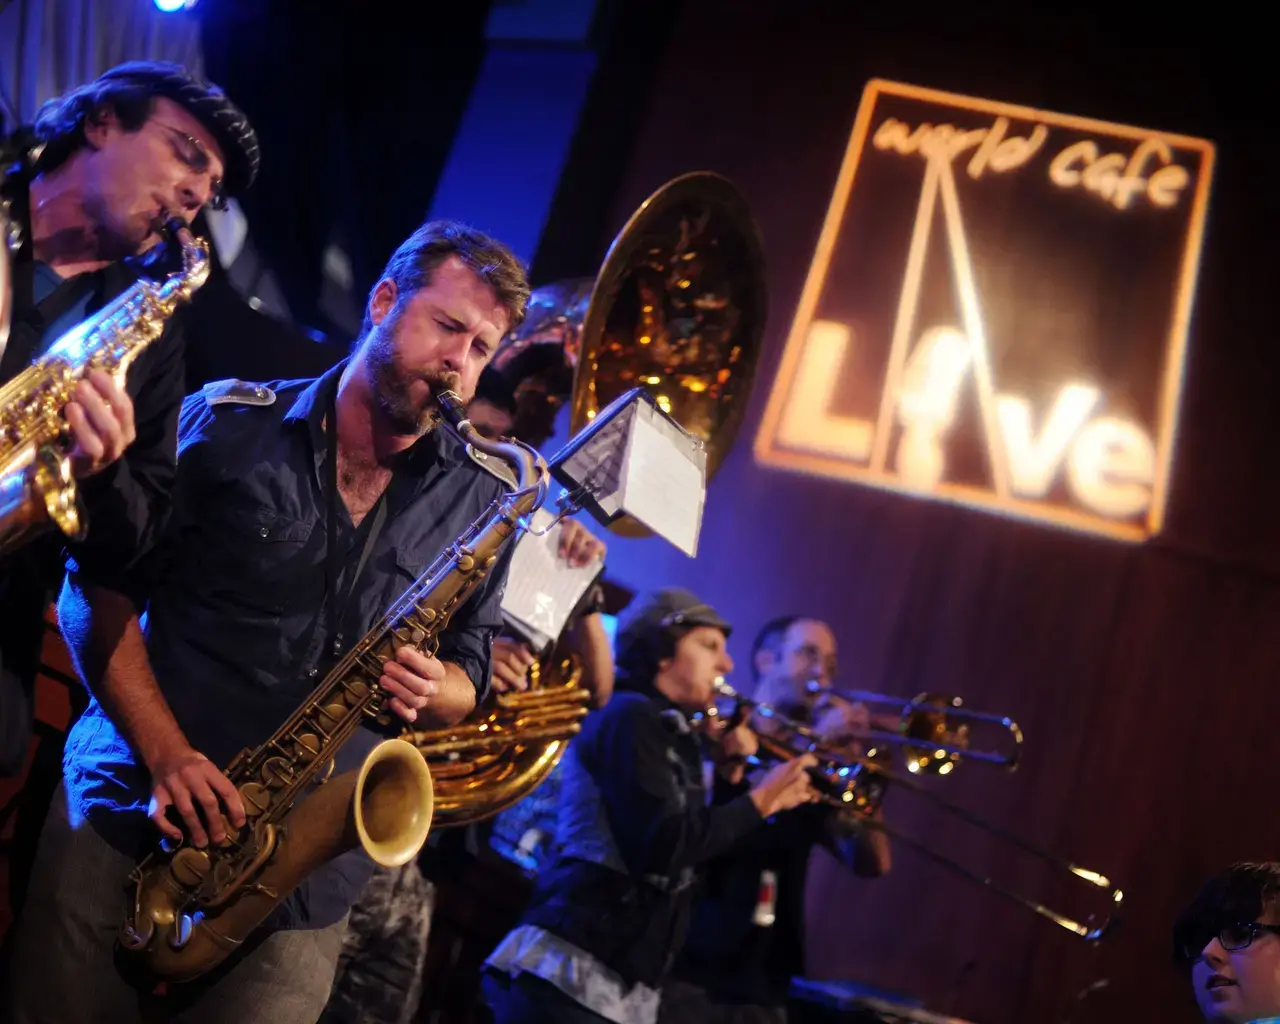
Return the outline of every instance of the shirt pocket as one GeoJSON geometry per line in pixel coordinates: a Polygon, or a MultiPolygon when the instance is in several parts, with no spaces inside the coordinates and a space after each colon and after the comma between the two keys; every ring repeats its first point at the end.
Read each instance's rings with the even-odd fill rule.
{"type": "Polygon", "coordinates": [[[314,523],[292,518],[268,507],[237,504],[223,509],[215,518],[216,527],[203,538],[204,575],[210,598],[243,620],[278,623],[287,606],[295,602],[314,585],[323,586],[323,566],[308,549],[314,523]]]}

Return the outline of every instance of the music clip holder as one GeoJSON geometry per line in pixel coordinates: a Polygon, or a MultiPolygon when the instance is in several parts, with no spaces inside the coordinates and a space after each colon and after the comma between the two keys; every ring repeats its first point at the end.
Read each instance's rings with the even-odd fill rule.
{"type": "Polygon", "coordinates": [[[627,514],[689,555],[695,558],[705,500],[707,455],[703,441],[682,428],[645,388],[636,387],[614,400],[553,457],[548,466],[552,477],[566,489],[557,502],[561,517],[586,509],[601,525],[608,526],[627,514]]]}

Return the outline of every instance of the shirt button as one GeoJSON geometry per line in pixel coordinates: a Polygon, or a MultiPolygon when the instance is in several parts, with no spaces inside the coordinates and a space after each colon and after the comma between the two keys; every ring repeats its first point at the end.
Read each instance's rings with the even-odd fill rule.
{"type": "Polygon", "coordinates": [[[311,678],[315,678],[319,673],[318,668],[314,667],[309,670],[308,675],[311,678]]]}
{"type": "Polygon", "coordinates": [[[262,538],[267,538],[269,535],[269,527],[265,526],[261,526],[259,529],[259,533],[262,538]]]}

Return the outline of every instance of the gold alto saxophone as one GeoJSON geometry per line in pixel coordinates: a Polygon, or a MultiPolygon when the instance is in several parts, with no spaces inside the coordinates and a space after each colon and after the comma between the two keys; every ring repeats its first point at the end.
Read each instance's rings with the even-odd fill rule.
{"type": "Polygon", "coordinates": [[[359,768],[328,780],[327,773],[335,752],[365,722],[381,715],[384,694],[377,686],[384,663],[406,644],[431,655],[452,615],[491,570],[504,544],[519,530],[521,518],[539,509],[547,491],[547,465],[533,448],[515,441],[495,442],[482,438],[468,422],[459,396],[446,391],[437,398],[444,420],[462,439],[484,453],[510,462],[517,473],[517,487],[500,498],[400,597],[383,618],[327,675],[300,707],[262,746],[241,752],[225,771],[241,796],[249,821],[216,849],[163,844],[130,874],[131,903],[119,935],[120,945],[160,979],[181,982],[201,976],[234,952],[279,902],[316,868],[359,845],[380,865],[392,867],[407,863],[421,848],[431,824],[434,797],[430,772],[420,752],[402,739],[388,739],[374,748],[359,768]]]}
{"type": "Polygon", "coordinates": [[[69,455],[69,429],[63,413],[78,383],[92,370],[102,370],[122,384],[135,357],[160,336],[169,318],[207,279],[210,268],[208,243],[195,237],[184,223],[174,218],[164,229],[181,247],[183,268],[162,283],[141,279],[96,314],[62,335],[43,356],[0,388],[0,555],[19,547],[53,523],[71,540],[83,539],[88,525],[72,473],[69,455]]]}

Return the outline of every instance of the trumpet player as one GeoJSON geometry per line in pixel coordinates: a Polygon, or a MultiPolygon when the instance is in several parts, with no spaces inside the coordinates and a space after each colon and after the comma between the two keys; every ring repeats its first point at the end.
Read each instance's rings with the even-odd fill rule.
{"type": "MultiPolygon", "coordinates": [[[[215,847],[247,822],[242,797],[222,770],[241,749],[258,747],[294,714],[325,674],[381,622],[390,605],[508,488],[438,424],[438,395],[446,388],[467,399],[499,340],[523,315],[529,291],[523,268],[505,246],[460,224],[433,221],[420,227],[394,254],[368,299],[364,328],[351,357],[317,379],[257,385],[232,380],[208,385],[184,403],[173,515],[148,563],[131,579],[128,597],[68,576],[59,609],[69,645],[93,700],[66,740],[65,775],[45,827],[15,953],[9,1020],[16,1024],[38,1021],[138,1020],[141,1000],[148,1019],[313,1024],[328,998],[347,913],[374,865],[360,849],[338,857],[312,872],[222,964],[196,981],[175,986],[157,1006],[123,979],[113,963],[113,945],[126,909],[121,893],[139,855],[164,838],[215,847]],[[133,602],[146,600],[145,635],[133,602]]],[[[501,558],[440,634],[435,657],[407,644],[380,667],[388,706],[402,721],[452,725],[468,714],[487,685],[507,562],[501,558]]],[[[370,720],[336,750],[335,773],[358,767],[382,736],[370,720]]],[[[282,774],[295,771],[284,752],[282,774]]]]}
{"type": "MultiPolygon", "coordinates": [[[[859,877],[875,878],[889,871],[891,860],[887,836],[861,822],[850,812],[823,803],[790,811],[708,865],[706,883],[694,909],[688,940],[675,966],[672,981],[663,989],[662,1024],[785,1024],[791,977],[804,973],[804,898],[809,855],[815,846],[824,846],[859,877]]],[[[867,707],[823,699],[836,673],[837,645],[829,625],[813,618],[789,616],[770,621],[756,636],[751,653],[756,699],[810,727],[828,748],[853,761],[862,753],[855,736],[869,730],[867,707]]],[[[746,790],[749,781],[734,782],[718,775],[714,800],[725,801],[746,790]]],[[[770,733],[779,728],[772,719],[754,716],[751,728],[770,733]]]]}
{"type": "Polygon", "coordinates": [[[1210,1024],[1266,1024],[1280,1020],[1280,863],[1237,863],[1210,879],[1180,916],[1173,929],[1174,960],[1191,980],[1194,997],[1203,1015],[1210,1024]]]}
{"type": "MultiPolygon", "coordinates": [[[[717,679],[733,669],[725,644],[731,627],[714,609],[687,591],[671,589],[636,598],[626,611],[617,636],[616,689],[607,706],[588,715],[565,755],[556,856],[539,874],[535,894],[519,925],[503,939],[487,962],[481,987],[498,1024],[617,1022],[621,1024],[650,1024],[657,1019],[660,990],[684,934],[697,885],[711,859],[761,827],[763,819],[816,798],[807,771],[817,762],[808,754],[775,767],[750,789],[727,804],[708,806],[701,747],[690,718],[710,705],[717,679]]],[[[732,774],[741,769],[736,760],[755,751],[752,734],[741,726],[714,743],[717,766],[732,774]]]]}
{"type": "MultiPolygon", "coordinates": [[[[162,250],[159,227],[168,216],[190,221],[202,207],[250,187],[259,166],[258,140],[248,119],[217,86],[199,80],[178,65],[135,61],[112,68],[97,79],[43,105],[33,126],[0,143],[6,166],[0,173],[0,227],[7,223],[17,244],[13,257],[12,321],[7,342],[0,339],[0,384],[11,380],[65,333],[150,272],[148,257],[162,250]]],[[[87,508],[91,531],[71,552],[81,571],[106,577],[117,572],[141,547],[174,481],[177,418],[184,391],[181,327],[177,320],[138,359],[123,386],[97,370],[82,380],[64,413],[71,442],[71,466],[87,508]]],[[[53,530],[0,561],[0,775],[17,774],[26,758],[32,720],[32,690],[39,660],[44,615],[63,573],[62,535],[53,530]]],[[[29,803],[21,816],[43,813],[43,807],[29,803]]]]}

